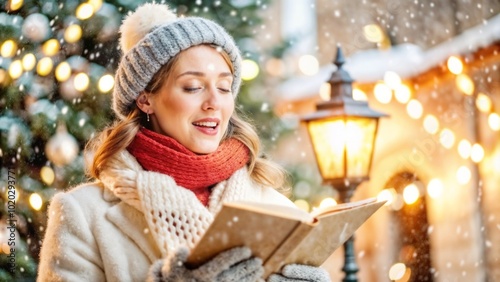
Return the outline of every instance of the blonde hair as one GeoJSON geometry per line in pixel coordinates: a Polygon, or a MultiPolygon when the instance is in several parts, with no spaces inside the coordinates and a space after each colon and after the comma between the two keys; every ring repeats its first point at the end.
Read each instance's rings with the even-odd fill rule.
{"type": "MultiPolygon", "coordinates": [[[[108,160],[120,151],[125,150],[135,137],[141,126],[149,127],[144,114],[135,104],[128,116],[123,120],[117,120],[89,141],[85,149],[86,153],[93,154],[93,158],[87,160],[87,172],[89,176],[98,179],[101,172],[106,166],[108,160]]],[[[239,117],[235,109],[229,123],[228,128],[222,140],[229,138],[235,138],[245,144],[248,148],[250,152],[250,158],[248,164],[248,168],[251,178],[258,183],[278,189],[285,189],[287,183],[285,170],[276,163],[269,160],[261,156],[261,143],[258,135],[253,125],[239,117]]],[[[145,89],[148,93],[156,93],[161,86],[162,82],[171,72],[176,63],[181,52],[174,57],[157,72],[145,89]]],[[[233,73],[233,67],[228,55],[224,52],[220,52],[228,64],[233,73]]]]}

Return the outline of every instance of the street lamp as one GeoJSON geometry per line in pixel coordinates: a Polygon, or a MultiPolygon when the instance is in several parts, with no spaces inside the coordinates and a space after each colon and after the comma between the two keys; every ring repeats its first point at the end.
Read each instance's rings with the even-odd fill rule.
{"type": "MultiPolygon", "coordinates": [[[[330,89],[330,100],[316,104],[317,111],[301,118],[306,124],[313,147],[318,167],[325,184],[331,185],[339,192],[339,202],[344,203],[349,202],[355,190],[360,183],[369,179],[369,173],[372,161],[375,140],[377,132],[379,118],[387,115],[370,108],[367,102],[354,100],[352,94],[352,86],[353,80],[350,76],[342,67],[345,61],[341,50],[338,46],[335,62],[337,69],[332,75],[328,82],[330,89]]],[[[359,269],[356,263],[354,251],[354,240],[352,236],[344,244],[344,265],[342,269],[345,273],[344,282],[353,282],[358,280],[356,274],[359,269]]]]}

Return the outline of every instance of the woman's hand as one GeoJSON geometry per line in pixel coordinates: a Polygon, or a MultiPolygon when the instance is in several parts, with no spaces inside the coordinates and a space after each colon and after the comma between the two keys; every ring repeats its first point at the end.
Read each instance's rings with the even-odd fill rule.
{"type": "Polygon", "coordinates": [[[289,264],[283,267],[281,274],[273,274],[268,277],[267,282],[296,282],[300,281],[323,282],[330,282],[331,280],[329,275],[327,271],[321,268],[307,265],[297,264],[289,264]]]}
{"type": "Polygon", "coordinates": [[[261,258],[252,257],[250,249],[246,247],[237,247],[221,253],[214,258],[203,265],[195,269],[188,269],[184,264],[189,254],[189,250],[185,246],[176,251],[173,255],[163,260],[159,260],[151,267],[148,281],[153,282],[179,282],[183,281],[202,282],[214,281],[221,282],[237,281],[250,282],[254,282],[259,280],[264,272],[261,258]]]}

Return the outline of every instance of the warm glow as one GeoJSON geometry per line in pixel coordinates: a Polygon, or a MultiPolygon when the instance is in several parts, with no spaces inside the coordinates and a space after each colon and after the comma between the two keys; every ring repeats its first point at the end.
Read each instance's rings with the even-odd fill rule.
{"type": "Polygon", "coordinates": [[[427,186],[427,193],[430,197],[434,199],[438,198],[442,195],[444,188],[444,186],[441,180],[436,178],[430,180],[427,186]]]}
{"type": "Polygon", "coordinates": [[[405,187],[403,191],[403,196],[404,202],[408,205],[410,205],[416,202],[420,196],[420,193],[418,187],[413,183],[405,187]]]}
{"type": "Polygon", "coordinates": [[[47,56],[53,56],[57,54],[59,52],[60,46],[59,42],[55,39],[50,39],[43,44],[42,48],[42,52],[47,56]]]}
{"type": "Polygon", "coordinates": [[[331,86],[329,83],[326,82],[321,85],[319,92],[321,99],[325,101],[330,100],[331,86]]]}
{"type": "Polygon", "coordinates": [[[40,210],[43,204],[43,201],[40,195],[36,193],[32,193],[29,198],[29,202],[31,206],[34,210],[40,210]]]}
{"type": "Polygon", "coordinates": [[[64,61],[65,62],[62,62],[56,67],[55,74],[57,80],[61,82],[68,80],[71,74],[71,68],[68,62],[64,61]]]}
{"type": "Polygon", "coordinates": [[[500,116],[496,113],[490,113],[488,116],[488,123],[491,129],[495,131],[499,131],[500,129],[500,116]]]}
{"type": "Polygon", "coordinates": [[[36,63],[36,58],[34,54],[30,53],[27,54],[23,56],[22,63],[23,68],[25,71],[29,71],[31,70],[35,67],[36,63]]]}
{"type": "Polygon", "coordinates": [[[458,183],[464,185],[466,184],[470,181],[471,177],[471,172],[469,168],[465,166],[462,166],[457,169],[456,176],[458,183]]]}
{"type": "Polygon", "coordinates": [[[19,9],[23,6],[23,0],[11,0],[10,3],[10,11],[15,11],[19,9]]]}
{"type": "Polygon", "coordinates": [[[354,88],[352,93],[353,97],[354,100],[359,101],[367,101],[368,99],[366,93],[359,89],[355,88],[354,88]]]}
{"type": "Polygon", "coordinates": [[[476,106],[478,109],[480,111],[484,113],[488,113],[491,111],[492,107],[492,102],[489,96],[485,94],[480,92],[477,97],[476,100],[476,106]]]}
{"type": "Polygon", "coordinates": [[[302,199],[297,199],[299,200],[295,200],[294,203],[298,208],[304,211],[309,212],[310,208],[309,203],[306,201],[302,199]]]}
{"type": "Polygon", "coordinates": [[[108,73],[100,78],[98,82],[98,86],[99,90],[103,93],[109,92],[114,86],[114,77],[108,73]]]}
{"type": "Polygon", "coordinates": [[[385,201],[387,202],[383,205],[387,206],[391,205],[395,200],[397,196],[397,193],[395,189],[393,188],[387,188],[380,191],[377,196],[377,201],[382,202],[380,201],[385,201]]]}
{"type": "Polygon", "coordinates": [[[298,62],[298,66],[300,70],[303,74],[311,76],[317,73],[319,68],[319,63],[317,59],[314,56],[310,55],[304,55],[299,58],[298,62]]]}
{"type": "Polygon", "coordinates": [[[254,61],[249,59],[246,59],[242,61],[242,79],[247,81],[252,80],[255,78],[256,78],[259,73],[259,68],[258,64],[254,61]]]}
{"type": "Polygon", "coordinates": [[[52,59],[48,57],[45,57],[40,60],[39,61],[37,65],[37,73],[41,76],[46,76],[51,72],[53,67],[53,63],[52,59]]]}
{"type": "Polygon", "coordinates": [[[102,4],[102,0],[88,0],[89,4],[91,4],[93,8],[94,11],[98,11],[101,8],[102,4]]]}
{"type": "Polygon", "coordinates": [[[332,118],[324,120],[313,120],[308,122],[308,128],[323,179],[336,179],[348,177],[363,177],[367,176],[372,152],[377,120],[366,118],[350,118],[346,121],[342,118],[332,118]],[[344,168],[348,172],[345,176],[344,168]],[[347,159],[344,164],[345,156],[347,159]]]}
{"type": "Polygon", "coordinates": [[[21,76],[23,72],[23,68],[22,63],[20,60],[16,60],[12,62],[9,67],[9,74],[12,79],[16,79],[20,77],[21,76]]]}
{"type": "Polygon", "coordinates": [[[396,263],[390,267],[389,274],[389,278],[391,281],[398,280],[402,278],[406,272],[406,267],[404,263],[396,263]]]}
{"type": "Polygon", "coordinates": [[[429,114],[424,119],[423,124],[424,128],[428,133],[433,134],[437,133],[439,129],[439,122],[437,118],[433,115],[429,114]]]}
{"type": "Polygon", "coordinates": [[[64,34],[64,39],[69,43],[74,43],[81,39],[82,33],[82,28],[77,24],[73,24],[69,26],[68,26],[65,31],[64,34]]]}
{"type": "Polygon", "coordinates": [[[456,84],[459,90],[465,94],[468,95],[472,95],[474,92],[474,84],[472,80],[468,75],[464,74],[461,74],[456,77],[456,84]]]}
{"type": "Polygon", "coordinates": [[[84,73],[79,73],[75,76],[74,81],[74,85],[75,89],[81,92],[87,90],[90,81],[88,75],[84,73]]]}
{"type": "Polygon", "coordinates": [[[83,3],[79,5],[76,10],[76,17],[81,20],[84,20],[89,18],[92,17],[92,16],[94,12],[94,8],[91,4],[87,3],[83,3]]]}
{"type": "MultiPolygon", "coordinates": [[[[1,69],[0,70],[0,85],[7,81],[7,72],[5,70],[1,69]]],[[[1,149],[0,151],[1,153],[1,149]]]]}
{"type": "Polygon", "coordinates": [[[5,58],[9,58],[14,56],[16,54],[17,50],[17,44],[15,41],[8,39],[10,40],[7,40],[1,45],[0,50],[0,55],[5,58]]]}
{"type": "Polygon", "coordinates": [[[382,82],[378,82],[375,86],[373,91],[374,91],[375,98],[381,103],[383,104],[387,104],[391,101],[392,97],[392,92],[389,86],[382,82]]]}
{"type": "Polygon", "coordinates": [[[385,36],[383,31],[379,25],[375,24],[370,24],[363,27],[363,33],[366,39],[371,42],[375,43],[379,43],[383,41],[385,36]]]}
{"type": "Polygon", "coordinates": [[[423,108],[421,103],[417,100],[413,99],[409,101],[406,108],[409,116],[414,119],[418,119],[422,116],[423,112],[423,108]]]}
{"type": "Polygon", "coordinates": [[[44,180],[42,181],[48,185],[52,185],[55,179],[55,175],[54,171],[51,167],[47,166],[43,166],[40,172],[41,179],[44,180]]]}
{"type": "Polygon", "coordinates": [[[392,71],[386,71],[384,75],[384,81],[386,85],[392,89],[397,89],[400,85],[401,87],[401,79],[397,73],[392,71]]]}
{"type": "Polygon", "coordinates": [[[410,88],[406,85],[404,84],[402,84],[395,88],[394,94],[397,101],[403,104],[405,104],[410,100],[411,96],[411,92],[410,88]]]}
{"type": "Polygon", "coordinates": [[[334,199],[330,197],[327,197],[322,200],[319,206],[319,208],[325,208],[337,205],[337,201],[334,199]]]}
{"type": "Polygon", "coordinates": [[[482,146],[479,144],[477,143],[473,145],[471,149],[471,160],[476,163],[478,163],[482,161],[484,157],[484,150],[482,146]]]}
{"type": "Polygon", "coordinates": [[[471,153],[471,148],[472,148],[471,144],[468,140],[464,139],[459,142],[458,147],[457,149],[460,156],[464,159],[470,158],[469,157],[471,153]]]}
{"type": "Polygon", "coordinates": [[[447,66],[450,72],[456,75],[458,75],[462,73],[463,69],[463,64],[460,58],[453,56],[452,56],[448,59],[447,64],[447,66]]]}
{"type": "Polygon", "coordinates": [[[441,131],[440,136],[440,142],[442,146],[448,149],[449,149],[454,146],[455,140],[455,134],[449,129],[445,128],[441,131]]]}
{"type": "Polygon", "coordinates": [[[266,63],[266,67],[265,65],[266,70],[270,75],[275,76],[282,76],[284,72],[285,67],[283,61],[277,58],[270,58],[266,63]]]}

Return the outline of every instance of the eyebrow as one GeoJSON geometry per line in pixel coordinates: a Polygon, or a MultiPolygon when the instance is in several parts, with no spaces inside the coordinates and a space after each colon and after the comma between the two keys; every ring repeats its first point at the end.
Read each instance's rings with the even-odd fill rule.
{"type": "MultiPolygon", "coordinates": [[[[204,77],[205,75],[205,73],[196,71],[187,71],[185,72],[180,74],[175,78],[178,78],[182,76],[189,75],[204,77]]],[[[219,74],[219,77],[232,77],[233,75],[232,73],[228,72],[223,72],[219,74]]]]}

